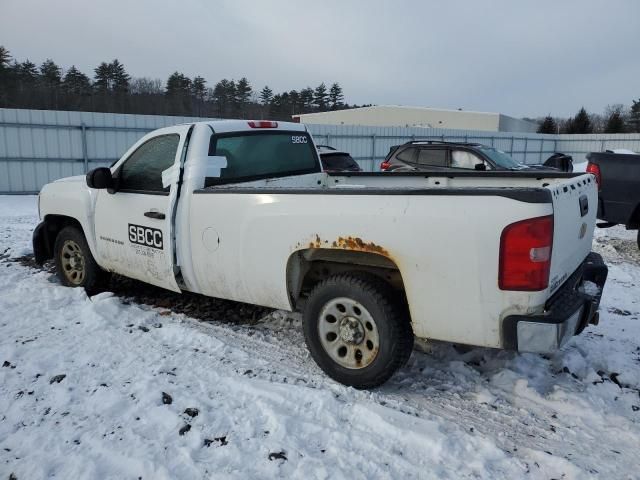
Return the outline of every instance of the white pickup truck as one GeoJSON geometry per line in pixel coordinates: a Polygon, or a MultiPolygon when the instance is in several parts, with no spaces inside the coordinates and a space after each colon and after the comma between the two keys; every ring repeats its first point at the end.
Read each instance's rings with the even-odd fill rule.
{"type": "Polygon", "coordinates": [[[554,351],[590,323],[598,323],[597,310],[608,270],[598,255],[590,253],[597,206],[597,186],[593,175],[546,172],[424,172],[388,175],[384,173],[323,173],[313,139],[303,124],[241,120],[192,123],[157,130],[141,138],[110,168],[96,168],[83,177],[65,178],[44,186],[39,197],[40,222],[32,238],[37,262],[53,258],[62,284],[94,291],[113,272],[177,292],[185,291],[303,313],[303,330],[309,350],[320,367],[338,382],[364,389],[384,383],[410,356],[414,337],[472,345],[535,352],[554,351]]]}

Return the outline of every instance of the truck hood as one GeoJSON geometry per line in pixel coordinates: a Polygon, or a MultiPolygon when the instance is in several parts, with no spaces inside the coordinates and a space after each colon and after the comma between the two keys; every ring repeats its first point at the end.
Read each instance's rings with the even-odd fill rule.
{"type": "Polygon", "coordinates": [[[76,176],[66,177],[59,179],[56,180],[52,183],[67,182],[80,182],[85,180],[86,176],[84,175],[78,175],[76,176]]]}

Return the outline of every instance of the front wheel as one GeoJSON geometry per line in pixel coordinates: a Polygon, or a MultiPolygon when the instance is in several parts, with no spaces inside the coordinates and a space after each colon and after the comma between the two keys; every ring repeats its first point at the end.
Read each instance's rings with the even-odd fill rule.
{"type": "Polygon", "coordinates": [[[58,234],[55,241],[54,250],[56,269],[57,275],[63,285],[71,287],[84,287],[89,294],[92,294],[99,290],[108,280],[109,274],[100,268],[93,257],[83,234],[77,227],[69,226],[62,229],[58,234]]]}
{"type": "Polygon", "coordinates": [[[413,345],[413,335],[409,321],[402,306],[387,284],[374,276],[359,274],[341,274],[329,278],[318,284],[310,294],[303,313],[303,326],[306,343],[315,361],[326,374],[340,383],[357,388],[373,388],[386,382],[409,358],[413,345]]]}

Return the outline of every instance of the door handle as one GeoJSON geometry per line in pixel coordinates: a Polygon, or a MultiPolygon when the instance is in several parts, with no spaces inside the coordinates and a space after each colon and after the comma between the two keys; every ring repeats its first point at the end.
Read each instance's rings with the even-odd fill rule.
{"type": "Polygon", "coordinates": [[[579,203],[581,215],[583,217],[588,213],[589,209],[588,202],[588,198],[586,195],[582,195],[579,199],[579,203]]]}
{"type": "Polygon", "coordinates": [[[155,211],[148,211],[144,213],[145,218],[146,217],[156,219],[165,219],[165,215],[166,214],[155,211]]]}

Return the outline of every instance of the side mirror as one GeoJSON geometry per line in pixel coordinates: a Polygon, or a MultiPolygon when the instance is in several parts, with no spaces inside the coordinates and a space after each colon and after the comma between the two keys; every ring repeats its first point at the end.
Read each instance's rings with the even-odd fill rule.
{"type": "Polygon", "coordinates": [[[487,169],[485,163],[477,163],[479,164],[475,164],[474,169],[477,171],[486,171],[487,169]]]}
{"type": "Polygon", "coordinates": [[[86,178],[86,182],[89,187],[95,189],[112,189],[115,183],[111,173],[111,169],[104,167],[100,167],[92,170],[87,173],[86,178]]]}

